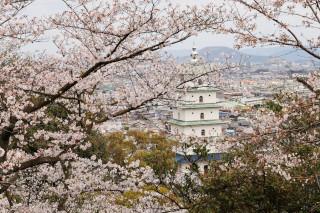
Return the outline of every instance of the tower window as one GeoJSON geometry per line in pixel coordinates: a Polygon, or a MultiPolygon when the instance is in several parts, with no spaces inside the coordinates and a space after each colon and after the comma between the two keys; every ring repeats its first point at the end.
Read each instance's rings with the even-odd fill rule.
{"type": "Polygon", "coordinates": [[[200,115],[200,119],[204,119],[204,113],[201,113],[200,115]]]}
{"type": "Polygon", "coordinates": [[[204,174],[207,175],[208,174],[209,166],[208,165],[204,165],[204,174]]]}
{"type": "Polygon", "coordinates": [[[203,96],[200,96],[199,98],[199,102],[202,103],[203,101],[203,96]]]}
{"type": "Polygon", "coordinates": [[[201,130],[201,136],[205,136],[205,130],[203,130],[205,129],[201,130]]]}

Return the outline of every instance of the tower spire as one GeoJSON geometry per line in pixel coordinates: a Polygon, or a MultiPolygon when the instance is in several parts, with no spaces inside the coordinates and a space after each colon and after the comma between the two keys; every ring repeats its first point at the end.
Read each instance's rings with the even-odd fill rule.
{"type": "Polygon", "coordinates": [[[197,63],[198,59],[198,52],[197,52],[195,44],[193,44],[191,56],[191,63],[197,63]]]}

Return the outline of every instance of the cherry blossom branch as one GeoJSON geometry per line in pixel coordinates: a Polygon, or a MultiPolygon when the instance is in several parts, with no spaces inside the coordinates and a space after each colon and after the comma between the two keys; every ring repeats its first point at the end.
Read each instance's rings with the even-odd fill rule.
{"type": "MultiPolygon", "coordinates": [[[[158,50],[163,47],[166,43],[166,40],[160,42],[149,47],[144,48],[128,55],[110,60],[108,61],[102,61],[97,63],[90,68],[82,74],[79,77],[80,80],[76,80],[70,83],[65,84],[64,86],[59,89],[57,93],[47,100],[35,105],[36,106],[26,108],[25,111],[28,113],[32,113],[46,106],[54,101],[59,98],[82,80],[101,69],[102,68],[110,64],[126,60],[140,55],[148,51],[154,51],[158,50]]],[[[171,42],[167,44],[168,46],[182,41],[190,37],[192,35],[190,34],[189,34],[185,36],[177,40],[178,41],[171,42]]]]}
{"type": "Polygon", "coordinates": [[[17,7],[15,12],[14,10],[14,13],[9,17],[1,22],[0,25],[1,26],[5,24],[11,20],[16,16],[17,16],[19,12],[28,6],[34,1],[32,0],[22,0],[18,1],[19,0],[15,1],[11,1],[11,4],[22,3],[26,3],[24,4],[18,8],[17,7]]]}
{"type": "MultiPolygon", "coordinates": [[[[32,93],[47,97],[51,97],[50,98],[54,96],[54,94],[51,94],[43,92],[36,91],[34,90],[22,89],[23,91],[32,93]]],[[[80,102],[84,103],[84,100],[80,99],[81,98],[71,97],[65,96],[61,96],[58,98],[70,100],[80,101],[80,102]]]]}
{"type": "MultiPolygon", "coordinates": [[[[284,23],[278,18],[277,18],[270,13],[270,11],[265,10],[262,5],[258,1],[254,0],[255,4],[255,5],[251,4],[244,0],[236,0],[234,1],[238,2],[248,8],[257,12],[280,27],[280,29],[283,29],[289,33],[294,40],[289,40],[287,37],[285,40],[268,38],[262,37],[253,36],[253,34],[249,35],[260,41],[265,42],[276,43],[282,45],[291,46],[299,48],[307,53],[317,59],[320,59],[320,55],[316,53],[316,51],[311,50],[303,44],[296,33],[294,33],[292,29],[290,29],[289,25],[284,23]],[[286,42],[288,41],[292,41],[292,43],[286,42]]],[[[232,33],[239,34],[243,36],[247,35],[243,34],[237,30],[231,29],[232,30],[228,30],[232,33]]]]}
{"type": "Polygon", "coordinates": [[[301,77],[297,77],[296,80],[301,83],[308,89],[313,93],[316,94],[317,98],[320,94],[320,90],[319,89],[317,90],[313,89],[315,88],[309,84],[305,79],[301,77]]]}
{"type": "Polygon", "coordinates": [[[155,190],[152,191],[154,191],[167,199],[179,208],[177,209],[166,211],[164,212],[172,212],[180,210],[186,210],[188,209],[180,205],[178,201],[177,201],[173,198],[167,195],[166,193],[160,191],[158,186],[157,185],[155,190]]]}
{"type": "Polygon", "coordinates": [[[311,4],[309,0],[306,0],[306,2],[308,6],[312,12],[318,23],[320,23],[320,17],[319,17],[317,12],[316,12],[314,8],[311,4]]]}

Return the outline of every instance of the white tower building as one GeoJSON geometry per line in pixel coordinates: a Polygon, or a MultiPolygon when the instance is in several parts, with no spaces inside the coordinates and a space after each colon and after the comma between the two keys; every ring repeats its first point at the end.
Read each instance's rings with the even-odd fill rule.
{"type": "MultiPolygon", "coordinates": [[[[202,138],[210,144],[207,145],[208,153],[208,159],[203,159],[196,162],[202,172],[206,172],[208,168],[208,161],[221,159],[222,153],[221,151],[216,149],[214,145],[217,138],[221,137],[223,134],[223,129],[228,122],[219,119],[219,110],[221,107],[219,103],[221,100],[216,96],[220,89],[205,83],[201,78],[201,81],[198,80],[194,83],[189,84],[186,88],[176,91],[180,94],[181,100],[173,112],[173,117],[169,122],[171,133],[175,135],[182,135],[188,137],[202,138]]],[[[179,165],[179,170],[183,172],[189,167],[191,162],[188,162],[188,159],[198,160],[199,156],[194,153],[192,146],[187,150],[177,151],[176,155],[176,159],[179,165]],[[184,157],[186,153],[189,157],[188,158],[184,157]]],[[[201,66],[198,66],[198,54],[195,47],[194,49],[193,47],[191,57],[191,69],[182,75],[183,79],[190,79],[201,72],[201,66]]]]}
{"type": "MultiPolygon", "coordinates": [[[[181,134],[192,137],[212,138],[221,136],[223,127],[227,123],[219,119],[219,110],[221,107],[219,104],[219,100],[216,93],[220,91],[219,89],[204,83],[202,79],[199,79],[202,81],[197,80],[189,86],[176,92],[180,93],[181,100],[178,105],[174,110],[173,115],[173,119],[169,121],[171,132],[173,134],[181,134]]],[[[194,46],[192,49],[190,69],[186,71],[184,79],[190,79],[200,73],[201,74],[201,66],[196,65],[199,60],[198,54],[194,46]]]]}

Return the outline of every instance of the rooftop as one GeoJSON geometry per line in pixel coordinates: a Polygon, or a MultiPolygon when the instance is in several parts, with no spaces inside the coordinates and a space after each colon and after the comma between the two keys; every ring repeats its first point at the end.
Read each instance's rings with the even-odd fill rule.
{"type": "Polygon", "coordinates": [[[167,121],[171,124],[177,125],[180,126],[204,126],[209,125],[224,124],[228,123],[228,121],[216,120],[205,120],[189,121],[184,121],[175,119],[171,119],[173,120],[167,121]]]}
{"type": "Polygon", "coordinates": [[[195,109],[210,108],[221,108],[221,104],[220,106],[219,103],[198,103],[196,104],[184,104],[179,106],[178,108],[183,109],[195,109]]]}
{"type": "MultiPolygon", "coordinates": [[[[215,87],[209,86],[201,86],[197,87],[191,87],[187,88],[187,92],[196,92],[194,93],[199,92],[214,92],[221,91],[221,90],[215,87]]],[[[184,92],[183,90],[179,90],[179,91],[184,92]]]]}
{"type": "Polygon", "coordinates": [[[241,107],[245,107],[245,104],[242,103],[237,101],[227,100],[229,101],[225,101],[220,103],[221,107],[226,108],[232,108],[241,107]]]}

